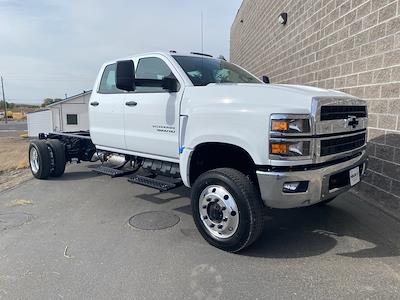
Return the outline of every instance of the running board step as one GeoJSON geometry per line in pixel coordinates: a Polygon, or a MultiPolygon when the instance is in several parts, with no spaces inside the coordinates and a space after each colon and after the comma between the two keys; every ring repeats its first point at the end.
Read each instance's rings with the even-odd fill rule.
{"type": "Polygon", "coordinates": [[[120,170],[115,168],[107,167],[102,165],[93,170],[93,171],[99,174],[102,174],[111,176],[112,178],[117,177],[126,176],[124,175],[129,175],[135,172],[136,171],[130,170],[120,170]]]}
{"type": "Polygon", "coordinates": [[[169,182],[149,177],[139,175],[135,175],[135,176],[129,178],[128,180],[129,182],[138,184],[146,186],[157,189],[164,192],[172,189],[182,184],[182,180],[176,180],[176,182],[169,182]]]}

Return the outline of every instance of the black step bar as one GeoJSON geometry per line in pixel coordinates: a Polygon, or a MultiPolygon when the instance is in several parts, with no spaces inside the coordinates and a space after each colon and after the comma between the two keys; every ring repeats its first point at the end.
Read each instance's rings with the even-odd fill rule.
{"type": "Polygon", "coordinates": [[[157,189],[164,192],[175,188],[181,185],[182,185],[182,181],[179,179],[177,179],[173,182],[172,182],[156,179],[150,176],[150,177],[146,176],[137,175],[130,177],[128,180],[129,182],[138,184],[146,186],[157,189]]]}
{"type": "Polygon", "coordinates": [[[112,178],[125,176],[126,175],[130,175],[137,171],[135,170],[122,170],[115,168],[104,166],[102,165],[93,170],[93,172],[95,172],[99,174],[102,174],[111,176],[112,178]]]}

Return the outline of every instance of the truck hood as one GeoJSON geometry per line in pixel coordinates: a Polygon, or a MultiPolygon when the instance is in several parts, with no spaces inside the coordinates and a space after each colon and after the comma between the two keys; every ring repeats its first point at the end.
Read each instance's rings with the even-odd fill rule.
{"type": "Polygon", "coordinates": [[[254,110],[272,113],[310,113],[311,108],[312,97],[353,97],[344,93],[338,91],[322,89],[308,86],[277,84],[210,84],[203,87],[186,87],[181,110],[182,114],[188,113],[187,110],[196,107],[197,105],[204,106],[210,105],[215,107],[220,105],[234,107],[250,110],[254,110]]]}
{"type": "Polygon", "coordinates": [[[274,84],[270,85],[266,85],[267,88],[280,89],[278,90],[303,94],[303,95],[312,97],[317,96],[344,96],[348,95],[344,93],[339,91],[328,89],[324,89],[316,87],[300,85],[278,84],[274,84]]]}
{"type": "Polygon", "coordinates": [[[189,149],[195,149],[198,145],[211,142],[216,143],[225,143],[237,146],[249,153],[255,163],[259,165],[267,165],[271,162],[268,157],[268,151],[271,114],[293,114],[310,115],[312,107],[313,97],[341,97],[346,98],[350,96],[340,92],[304,86],[259,84],[211,84],[203,87],[189,87],[185,88],[181,104],[180,111],[182,118],[182,130],[181,145],[189,149]]]}

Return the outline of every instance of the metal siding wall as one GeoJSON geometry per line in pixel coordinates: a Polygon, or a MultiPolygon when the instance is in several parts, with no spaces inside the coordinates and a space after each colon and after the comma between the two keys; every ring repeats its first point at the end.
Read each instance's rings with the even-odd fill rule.
{"type": "Polygon", "coordinates": [[[39,133],[48,133],[53,131],[52,117],[52,113],[50,109],[45,111],[41,111],[27,114],[28,136],[31,137],[37,137],[39,133]]]}

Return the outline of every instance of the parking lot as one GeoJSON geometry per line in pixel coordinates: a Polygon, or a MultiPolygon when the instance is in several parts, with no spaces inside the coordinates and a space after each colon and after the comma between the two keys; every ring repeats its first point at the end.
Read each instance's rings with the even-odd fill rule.
{"type": "MultiPolygon", "coordinates": [[[[400,238],[399,223],[366,204],[350,193],[346,193],[329,206],[295,210],[267,212],[265,229],[261,239],[248,249],[236,255],[223,252],[208,245],[196,230],[190,214],[189,191],[183,187],[161,194],[153,189],[131,184],[124,178],[111,178],[94,174],[86,164],[70,166],[63,178],[44,181],[30,180],[10,190],[0,193],[0,299],[80,299],[84,298],[99,299],[121,298],[144,299],[260,299],[283,298],[398,298],[400,291],[400,238]],[[132,227],[128,222],[132,216],[149,211],[167,212],[180,218],[175,226],[162,230],[142,230],[132,227]]],[[[158,221],[148,218],[149,223],[158,221]]]]}

